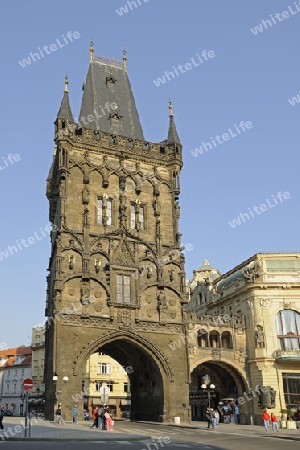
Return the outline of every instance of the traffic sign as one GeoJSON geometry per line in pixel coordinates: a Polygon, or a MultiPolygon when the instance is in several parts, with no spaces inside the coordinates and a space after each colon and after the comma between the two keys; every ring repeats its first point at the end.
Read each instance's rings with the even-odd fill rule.
{"type": "Polygon", "coordinates": [[[24,390],[29,391],[31,391],[32,390],[34,385],[32,379],[28,379],[30,378],[23,380],[23,386],[24,390]]]}

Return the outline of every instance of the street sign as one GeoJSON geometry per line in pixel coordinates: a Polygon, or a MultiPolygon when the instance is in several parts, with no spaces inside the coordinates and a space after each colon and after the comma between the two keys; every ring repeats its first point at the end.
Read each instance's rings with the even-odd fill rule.
{"type": "Polygon", "coordinates": [[[28,379],[30,378],[23,380],[23,386],[24,390],[29,391],[31,391],[32,390],[34,385],[32,379],[28,379]]]}
{"type": "Polygon", "coordinates": [[[101,394],[104,393],[104,394],[108,394],[110,392],[110,388],[107,386],[101,386],[100,389],[101,394]]]}

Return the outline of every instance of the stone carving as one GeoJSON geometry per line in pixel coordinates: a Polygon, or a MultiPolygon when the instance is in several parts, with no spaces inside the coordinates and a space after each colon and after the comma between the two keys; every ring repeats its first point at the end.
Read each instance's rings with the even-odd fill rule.
{"type": "Polygon", "coordinates": [[[122,323],[123,325],[124,326],[129,327],[131,323],[131,311],[126,309],[121,309],[123,310],[118,310],[117,317],[117,319],[118,323],[122,323]]]}
{"type": "Polygon", "coordinates": [[[258,406],[261,408],[275,408],[276,406],[276,391],[270,386],[258,386],[258,390],[257,388],[256,391],[258,394],[258,406]]]}
{"type": "Polygon", "coordinates": [[[154,214],[156,216],[160,216],[160,204],[158,200],[158,199],[155,198],[153,202],[154,214]]]}
{"type": "Polygon", "coordinates": [[[253,267],[246,266],[242,272],[243,275],[247,282],[254,282],[256,278],[257,278],[261,275],[262,271],[262,269],[261,262],[257,261],[256,260],[252,266],[253,267]]]}
{"type": "Polygon", "coordinates": [[[84,204],[88,204],[89,202],[89,190],[87,186],[84,186],[82,193],[82,203],[84,204]]]}
{"type": "Polygon", "coordinates": [[[160,307],[163,306],[167,306],[166,301],[166,297],[163,291],[162,292],[161,291],[157,297],[158,302],[158,306],[160,307]]]}
{"type": "Polygon", "coordinates": [[[108,175],[108,171],[106,167],[104,167],[102,171],[102,186],[103,188],[107,188],[109,186],[108,175]]]}
{"type": "Polygon", "coordinates": [[[264,337],[263,327],[259,325],[258,324],[257,329],[255,332],[256,348],[263,348],[265,346],[264,337]]]}

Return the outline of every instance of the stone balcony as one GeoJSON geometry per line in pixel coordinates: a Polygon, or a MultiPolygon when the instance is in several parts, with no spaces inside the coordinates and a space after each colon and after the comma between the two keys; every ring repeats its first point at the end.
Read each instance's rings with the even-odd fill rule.
{"type": "Polygon", "coordinates": [[[291,350],[276,350],[274,354],[275,359],[279,361],[300,361],[300,349],[293,349],[291,350]]]}

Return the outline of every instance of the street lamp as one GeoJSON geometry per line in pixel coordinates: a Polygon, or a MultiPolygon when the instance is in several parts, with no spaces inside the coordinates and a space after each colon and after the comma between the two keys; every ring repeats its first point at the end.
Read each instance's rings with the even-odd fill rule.
{"type": "Polygon", "coordinates": [[[208,397],[208,407],[210,408],[211,404],[210,406],[210,401],[211,397],[210,396],[211,392],[215,389],[215,385],[214,384],[210,384],[208,388],[208,385],[210,381],[209,379],[208,381],[204,382],[201,386],[202,389],[207,389],[208,397]]]}
{"type": "MultiPolygon", "coordinates": [[[[55,372],[54,371],[52,379],[55,384],[55,388],[57,386],[56,384],[58,380],[59,375],[55,372]]],[[[63,381],[65,384],[69,381],[69,377],[65,375],[64,377],[63,375],[63,381]]],[[[56,397],[61,394],[62,394],[62,391],[56,391],[55,394],[56,397]]],[[[56,399],[58,400],[57,397],[56,399]]]]}

